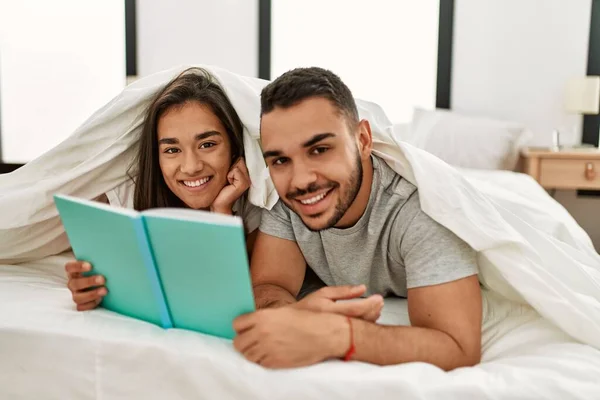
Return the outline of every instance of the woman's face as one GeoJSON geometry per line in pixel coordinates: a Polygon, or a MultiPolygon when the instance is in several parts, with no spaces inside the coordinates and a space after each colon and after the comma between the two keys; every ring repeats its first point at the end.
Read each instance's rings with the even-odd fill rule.
{"type": "Polygon", "coordinates": [[[170,190],[191,209],[208,209],[221,190],[227,183],[227,175],[232,164],[231,145],[226,129],[209,107],[198,102],[193,101],[168,109],[160,118],[157,125],[157,132],[159,147],[159,164],[165,181],[170,190]]]}

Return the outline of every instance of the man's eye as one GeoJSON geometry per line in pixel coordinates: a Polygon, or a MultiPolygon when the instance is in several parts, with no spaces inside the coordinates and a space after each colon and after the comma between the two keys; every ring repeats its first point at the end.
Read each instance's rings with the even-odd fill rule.
{"type": "Polygon", "coordinates": [[[328,151],[330,149],[327,147],[317,147],[312,150],[312,153],[316,155],[322,154],[328,151]]]}
{"type": "Polygon", "coordinates": [[[177,148],[168,148],[164,150],[164,153],[169,154],[175,154],[180,152],[181,151],[177,148]]]}
{"type": "Polygon", "coordinates": [[[283,157],[279,158],[278,158],[273,161],[273,165],[281,165],[285,164],[288,160],[287,158],[283,157]]]}
{"type": "Polygon", "coordinates": [[[209,148],[215,146],[215,143],[211,142],[205,142],[207,143],[202,143],[199,147],[200,149],[204,149],[209,148]]]}

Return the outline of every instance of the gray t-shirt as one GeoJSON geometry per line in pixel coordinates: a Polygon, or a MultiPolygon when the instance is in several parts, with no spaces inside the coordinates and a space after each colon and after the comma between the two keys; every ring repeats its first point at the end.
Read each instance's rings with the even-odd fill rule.
{"type": "Polygon", "coordinates": [[[307,263],[326,285],[366,284],[369,294],[392,295],[406,297],[407,289],[444,283],[477,274],[476,252],[453,233],[432,219],[421,210],[417,188],[395,172],[382,160],[373,155],[374,174],[369,202],[363,215],[354,226],[344,229],[332,228],[318,232],[311,232],[298,216],[280,201],[270,211],[263,210],[260,230],[266,234],[285,239],[296,241],[307,263]]]}

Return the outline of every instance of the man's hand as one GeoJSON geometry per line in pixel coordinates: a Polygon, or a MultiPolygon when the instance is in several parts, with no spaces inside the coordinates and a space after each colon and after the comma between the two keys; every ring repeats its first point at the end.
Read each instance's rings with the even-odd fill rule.
{"type": "MultiPolygon", "coordinates": [[[[445,370],[474,365],[480,361],[481,349],[481,296],[477,274],[469,277],[438,285],[409,289],[408,307],[412,326],[383,326],[361,319],[353,318],[351,323],[355,349],[352,359],[380,365],[390,365],[408,362],[428,362],[445,370]]],[[[344,316],[337,313],[301,310],[295,304],[272,309],[266,309],[238,317],[234,322],[234,328],[238,334],[233,345],[249,360],[270,368],[296,367],[309,365],[331,358],[341,358],[349,348],[350,326],[344,316]]],[[[333,299],[314,296],[313,307],[331,307],[333,299]]]]}
{"type": "Polygon", "coordinates": [[[338,300],[346,300],[357,299],[365,293],[366,288],[363,284],[357,286],[332,286],[322,288],[312,293],[291,306],[299,309],[321,312],[334,313],[355,318],[359,318],[368,321],[374,322],[379,318],[384,304],[382,295],[373,295],[367,298],[358,300],[343,302],[338,302],[338,300]]]}
{"type": "Polygon", "coordinates": [[[233,342],[234,347],[248,360],[268,368],[289,368],[307,366],[332,358],[341,357],[345,354],[350,345],[349,325],[345,317],[333,314],[303,310],[291,306],[272,309],[259,310],[253,313],[240,316],[234,320],[233,326],[237,334],[233,342]]]}
{"type": "Polygon", "coordinates": [[[233,164],[227,176],[228,183],[218,194],[210,208],[212,212],[232,215],[232,208],[236,200],[242,196],[249,188],[251,184],[249,174],[244,159],[241,158],[233,164]]]}
{"type": "Polygon", "coordinates": [[[72,294],[73,301],[76,303],[78,311],[90,310],[96,308],[101,302],[103,298],[107,293],[105,285],[105,279],[102,275],[83,276],[83,273],[89,271],[93,268],[89,263],[80,261],[72,261],[65,264],[65,269],[68,276],[68,282],[67,286],[72,294]]]}

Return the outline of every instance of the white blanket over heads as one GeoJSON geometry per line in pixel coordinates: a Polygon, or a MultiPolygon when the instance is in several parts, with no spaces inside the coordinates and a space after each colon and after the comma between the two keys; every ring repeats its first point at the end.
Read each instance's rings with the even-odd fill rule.
{"type": "MultiPolygon", "coordinates": [[[[394,134],[394,128],[380,107],[373,103],[357,100],[360,117],[370,120],[374,139],[374,153],[386,160],[393,169],[418,187],[423,211],[451,230],[479,252],[480,280],[486,287],[509,299],[528,303],[546,318],[576,339],[600,349],[600,257],[595,251],[589,238],[564,209],[557,204],[551,215],[546,211],[536,210],[535,204],[505,188],[483,185],[476,187],[464,178],[460,172],[427,153],[399,141],[394,134]]],[[[65,141],[47,153],[14,172],[0,177],[0,263],[11,263],[48,256],[66,250],[69,246],[52,199],[53,194],[60,193],[91,199],[109,191],[124,183],[129,177],[127,173],[133,159],[145,109],[156,92],[187,67],[179,67],[141,79],[129,86],[119,95],[96,113],[65,141]]],[[[251,203],[270,209],[278,199],[261,154],[259,139],[260,91],[267,81],[237,75],[217,67],[201,66],[209,70],[224,88],[245,126],[244,135],[245,155],[252,183],[249,195],[251,203]]]]}

